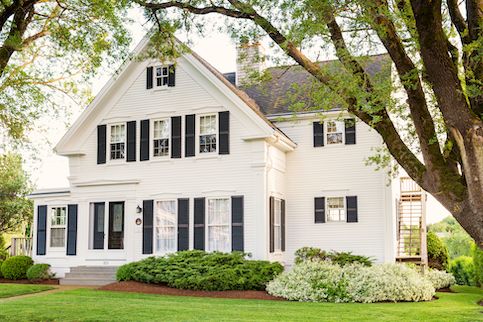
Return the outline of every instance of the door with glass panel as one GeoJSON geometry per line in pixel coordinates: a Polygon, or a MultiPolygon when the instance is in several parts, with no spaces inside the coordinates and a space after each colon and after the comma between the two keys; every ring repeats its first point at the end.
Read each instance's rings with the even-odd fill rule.
{"type": "Polygon", "coordinates": [[[109,213],[108,236],[108,249],[124,249],[124,202],[109,202],[109,213]]]}
{"type": "Polygon", "coordinates": [[[92,249],[104,249],[105,227],[104,228],[105,222],[105,202],[93,203],[94,210],[93,217],[93,222],[92,226],[93,230],[92,236],[93,240],[92,249]]]}
{"type": "Polygon", "coordinates": [[[156,253],[163,254],[177,251],[177,204],[176,200],[161,200],[156,202],[155,207],[154,228],[155,226],[154,243],[156,253]]]}

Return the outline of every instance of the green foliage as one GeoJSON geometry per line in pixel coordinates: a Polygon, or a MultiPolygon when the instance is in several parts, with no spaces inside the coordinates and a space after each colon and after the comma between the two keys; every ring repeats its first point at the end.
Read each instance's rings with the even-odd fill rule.
{"type": "Polygon", "coordinates": [[[0,260],[0,278],[3,278],[2,269],[1,269],[3,264],[3,260],[0,260]]]}
{"type": "Polygon", "coordinates": [[[475,280],[475,285],[481,287],[483,286],[483,251],[474,244],[472,250],[473,261],[475,272],[475,276],[474,274],[475,280]]]}
{"type": "Polygon", "coordinates": [[[472,257],[465,256],[461,256],[451,261],[450,267],[450,271],[456,279],[456,283],[460,285],[470,285],[470,286],[475,284],[475,268],[472,257]]]}
{"type": "Polygon", "coordinates": [[[373,262],[369,257],[365,256],[358,255],[354,255],[350,252],[338,252],[334,251],[328,252],[315,247],[304,247],[299,249],[295,253],[295,263],[298,264],[307,261],[329,261],[336,264],[343,266],[348,264],[357,263],[361,264],[365,266],[371,266],[373,262]]]}
{"type": "Polygon", "coordinates": [[[1,270],[4,278],[14,280],[27,278],[27,270],[33,265],[33,261],[30,257],[26,256],[12,256],[5,260],[2,265],[1,270]]]}
{"type": "Polygon", "coordinates": [[[428,231],[431,231],[440,235],[443,242],[447,247],[450,259],[454,259],[460,256],[471,256],[471,249],[474,242],[470,236],[452,216],[448,216],[441,221],[437,223],[428,226],[428,231]]]}
{"type": "Polygon", "coordinates": [[[211,253],[195,250],[178,252],[161,257],[150,257],[144,260],[123,265],[118,269],[117,276],[118,281],[131,280],[147,283],[165,284],[173,288],[213,291],[234,290],[262,290],[270,280],[283,271],[282,265],[278,263],[272,263],[265,261],[245,260],[246,254],[240,252],[226,253],[215,252],[211,253]]]}
{"type": "Polygon", "coordinates": [[[25,197],[31,190],[27,174],[22,167],[22,160],[20,156],[16,154],[5,154],[0,156],[0,234],[17,230],[20,224],[25,222],[31,220],[33,211],[32,201],[25,197]]]}
{"type": "Polygon", "coordinates": [[[446,247],[441,240],[434,232],[430,231],[427,234],[427,245],[428,261],[429,267],[434,269],[443,270],[447,269],[448,263],[448,251],[446,247]]]}
{"type": "Polygon", "coordinates": [[[26,275],[29,280],[43,280],[52,278],[53,276],[52,272],[50,270],[50,265],[48,264],[37,264],[33,265],[27,270],[26,275]]]}
{"type": "Polygon", "coordinates": [[[8,256],[8,251],[6,249],[5,241],[4,237],[0,234],[0,261],[5,260],[8,256]]]}

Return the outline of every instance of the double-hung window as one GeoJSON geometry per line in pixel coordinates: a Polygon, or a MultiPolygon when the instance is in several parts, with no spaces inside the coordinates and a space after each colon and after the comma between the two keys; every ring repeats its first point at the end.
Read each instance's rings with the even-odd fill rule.
{"type": "Polygon", "coordinates": [[[170,126],[168,118],[163,120],[154,120],[153,125],[153,157],[168,156],[169,154],[169,146],[170,126]]]}
{"type": "Polygon", "coordinates": [[[66,214],[66,207],[52,207],[50,214],[50,248],[60,248],[65,247],[66,231],[66,225],[67,221],[66,214]]]}
{"type": "Polygon", "coordinates": [[[156,69],[156,73],[155,77],[156,81],[156,86],[159,87],[163,87],[168,86],[169,68],[168,66],[157,66],[156,69]]]}
{"type": "Polygon", "coordinates": [[[210,251],[231,252],[230,226],[230,198],[213,198],[207,200],[207,234],[208,244],[207,250],[210,251]]]}
{"type": "Polygon", "coordinates": [[[342,197],[328,197],[327,200],[327,221],[332,222],[345,222],[346,220],[346,214],[344,202],[344,198],[342,197]]]}
{"type": "Polygon", "coordinates": [[[275,198],[274,201],[274,216],[273,220],[274,230],[274,251],[281,251],[282,237],[281,217],[282,211],[282,200],[280,199],[275,198]]]}
{"type": "Polygon", "coordinates": [[[346,124],[342,121],[338,121],[330,120],[326,122],[327,134],[327,143],[328,145],[333,144],[342,144],[343,142],[343,137],[345,125],[346,124]]]}
{"type": "Polygon", "coordinates": [[[205,153],[216,152],[217,148],[217,114],[212,114],[210,115],[206,115],[200,116],[199,139],[199,153],[205,153]]]}
{"type": "Polygon", "coordinates": [[[125,147],[126,133],[125,124],[116,124],[110,126],[110,159],[112,160],[125,159],[125,147]]]}
{"type": "Polygon", "coordinates": [[[163,200],[156,202],[155,215],[155,240],[156,250],[158,253],[162,253],[175,252],[177,248],[176,236],[177,236],[176,232],[177,218],[176,200],[163,200]]]}

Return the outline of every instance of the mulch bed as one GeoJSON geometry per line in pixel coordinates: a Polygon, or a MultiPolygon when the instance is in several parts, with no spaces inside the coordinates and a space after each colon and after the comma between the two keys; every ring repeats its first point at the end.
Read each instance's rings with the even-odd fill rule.
{"type": "Polygon", "coordinates": [[[106,285],[99,288],[99,290],[116,291],[141,293],[180,296],[207,297],[218,298],[250,299],[284,301],[284,298],[275,297],[270,295],[265,291],[254,291],[250,290],[246,291],[203,291],[187,290],[172,288],[163,285],[149,284],[132,281],[123,281],[106,285]]]}
{"type": "Polygon", "coordinates": [[[437,289],[436,292],[441,292],[452,293],[456,293],[448,287],[445,288],[437,289]]]}
{"type": "Polygon", "coordinates": [[[25,284],[33,284],[52,285],[59,285],[59,279],[38,280],[32,280],[32,281],[27,279],[13,280],[6,279],[2,278],[0,278],[0,283],[6,283],[25,284]]]}

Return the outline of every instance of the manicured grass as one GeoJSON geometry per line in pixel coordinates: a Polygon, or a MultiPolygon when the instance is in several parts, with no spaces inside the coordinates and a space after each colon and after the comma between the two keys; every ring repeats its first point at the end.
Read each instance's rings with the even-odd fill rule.
{"type": "Polygon", "coordinates": [[[52,287],[48,286],[41,285],[19,284],[0,284],[0,298],[4,298],[21,295],[40,292],[52,289],[52,287]]]}
{"type": "Polygon", "coordinates": [[[483,321],[483,308],[475,303],[483,297],[483,290],[467,287],[456,287],[457,293],[437,293],[441,299],[425,303],[340,304],[283,302],[279,301],[244,300],[180,297],[114,292],[80,289],[37,296],[15,300],[0,304],[0,321],[7,321],[136,321],[293,321],[459,321],[483,321]]]}

